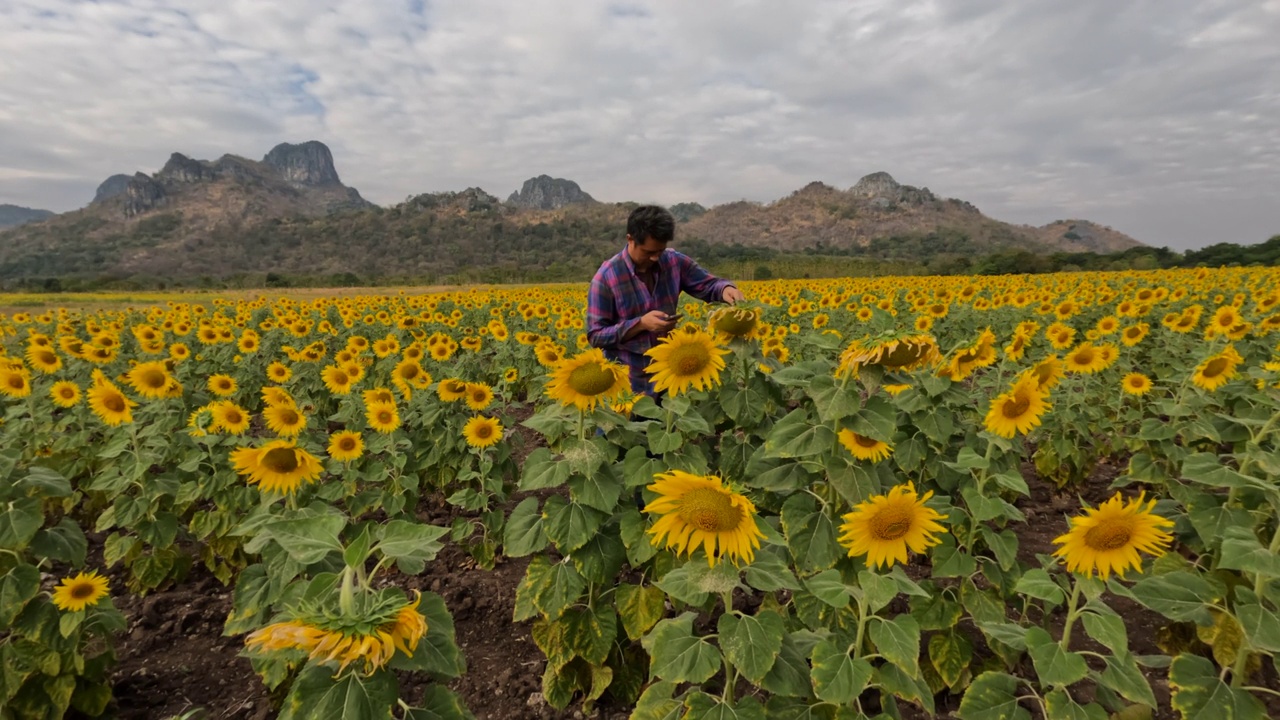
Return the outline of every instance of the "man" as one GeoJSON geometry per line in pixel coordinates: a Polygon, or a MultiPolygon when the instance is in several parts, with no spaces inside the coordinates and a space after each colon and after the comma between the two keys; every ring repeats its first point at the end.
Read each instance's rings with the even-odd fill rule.
{"type": "Polygon", "coordinates": [[[721,301],[732,304],[744,299],[743,293],[730,282],[712,275],[687,256],[666,247],[674,238],[675,220],[665,208],[651,205],[637,207],[628,217],[626,245],[619,253],[603,263],[593,278],[589,289],[587,313],[587,335],[591,345],[603,349],[606,356],[627,366],[633,392],[653,394],[652,382],[644,371],[650,360],[643,354],[679,324],[678,301],[682,291],[705,302],[721,301]]]}

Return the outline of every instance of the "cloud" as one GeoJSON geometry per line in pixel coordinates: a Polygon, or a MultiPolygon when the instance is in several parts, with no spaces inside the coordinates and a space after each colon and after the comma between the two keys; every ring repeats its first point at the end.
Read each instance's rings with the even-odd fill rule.
{"type": "Polygon", "coordinates": [[[503,197],[535,173],[572,178],[601,200],[776,200],[814,179],[845,188],[867,173],[886,169],[901,181],[971,201],[995,218],[1039,224],[1064,217],[1084,217],[1116,227],[1148,243],[1183,248],[1219,241],[1257,242],[1280,230],[1273,198],[1280,193],[1280,49],[1280,4],[1277,0],[995,1],[904,0],[686,3],[668,0],[603,4],[555,0],[350,3],[336,0],[99,0],[9,0],[0,19],[0,201],[65,210],[87,203],[97,183],[114,172],[156,171],[172,151],[210,159],[227,152],[258,158],[277,142],[319,139],[331,145],[343,180],[376,202],[391,204],[411,194],[477,185],[503,197]]]}

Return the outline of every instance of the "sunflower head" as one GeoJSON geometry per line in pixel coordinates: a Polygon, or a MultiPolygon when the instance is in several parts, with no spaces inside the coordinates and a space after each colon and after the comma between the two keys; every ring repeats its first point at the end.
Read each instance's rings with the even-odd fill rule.
{"type": "Polygon", "coordinates": [[[709,334],[695,327],[692,332],[673,332],[660,339],[659,343],[645,353],[652,361],[645,371],[652,375],[655,390],[659,392],[667,391],[674,396],[687,392],[693,388],[704,390],[720,385],[720,372],[725,366],[723,358],[729,351],[709,334]]]}
{"type": "Polygon", "coordinates": [[[692,555],[700,545],[704,549],[709,565],[713,566],[721,559],[727,557],[736,564],[740,561],[751,563],[764,535],[757,526],[754,505],[750,500],[726,487],[718,476],[695,476],[678,470],[655,475],[655,482],[647,488],[660,496],[645,506],[645,512],[659,517],[649,530],[653,546],[671,548],[678,554],[692,555]]]}
{"type": "Polygon", "coordinates": [[[715,310],[709,317],[708,322],[710,330],[718,340],[725,342],[736,340],[750,340],[758,337],[761,325],[761,312],[759,308],[750,308],[738,306],[727,306],[715,310]]]}
{"type": "Polygon", "coordinates": [[[929,334],[912,330],[892,330],[876,336],[854,341],[841,354],[836,372],[838,377],[849,375],[856,377],[862,368],[877,366],[891,372],[906,372],[937,362],[940,356],[936,339],[929,334]]]}
{"type": "Polygon", "coordinates": [[[1038,381],[1034,376],[1029,375],[1019,379],[1008,391],[993,399],[983,423],[989,432],[1004,438],[1011,438],[1020,433],[1025,434],[1041,423],[1042,416],[1053,406],[1047,401],[1048,391],[1040,389],[1038,381]]]}
{"type": "Polygon", "coordinates": [[[290,495],[297,492],[304,483],[314,482],[323,471],[319,460],[303,449],[296,447],[292,440],[276,439],[258,448],[247,447],[234,450],[229,459],[239,474],[248,476],[248,484],[257,484],[262,491],[290,495]]]}
{"type": "Polygon", "coordinates": [[[932,491],[918,496],[912,483],[893,487],[888,494],[874,496],[856,506],[853,511],[844,515],[839,542],[848,549],[849,557],[866,555],[868,565],[890,567],[896,562],[906,564],[909,550],[920,554],[940,541],[935,534],[945,532],[945,528],[937,522],[946,518],[924,504],[932,497],[932,491]]]}
{"type": "Polygon", "coordinates": [[[1072,518],[1070,530],[1053,541],[1061,546],[1053,555],[1063,559],[1069,571],[1092,576],[1096,571],[1105,581],[1113,571],[1121,578],[1128,569],[1141,570],[1140,551],[1155,556],[1163,555],[1173,537],[1164,529],[1173,527],[1173,522],[1154,514],[1155,499],[1145,503],[1143,495],[1126,503],[1118,491],[1113,497],[1096,508],[1085,508],[1085,515],[1072,518]]]}
{"type": "Polygon", "coordinates": [[[492,418],[481,416],[474,416],[463,426],[463,436],[469,446],[482,449],[493,446],[501,440],[503,429],[501,422],[496,418],[492,418]]]}
{"type": "Polygon", "coordinates": [[[88,607],[95,605],[108,594],[108,580],[98,574],[96,570],[88,573],[80,572],[76,576],[64,578],[55,589],[52,596],[53,603],[61,610],[71,612],[79,612],[88,607]]]}
{"type": "Polygon", "coordinates": [[[615,399],[629,388],[626,369],[619,364],[608,360],[600,349],[592,348],[571,358],[562,361],[553,368],[546,390],[548,396],[566,406],[572,405],[583,411],[590,411],[602,400],[615,399]]]}

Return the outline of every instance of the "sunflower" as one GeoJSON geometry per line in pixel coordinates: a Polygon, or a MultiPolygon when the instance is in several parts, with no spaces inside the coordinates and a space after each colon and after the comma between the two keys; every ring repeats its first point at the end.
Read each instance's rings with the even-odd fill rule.
{"type": "Polygon", "coordinates": [[[895,562],[906,563],[908,547],[912,552],[922,553],[928,548],[939,543],[934,533],[944,532],[945,528],[936,521],[946,518],[924,504],[933,496],[931,491],[918,497],[912,482],[892,488],[888,494],[875,496],[855,506],[853,511],[844,515],[839,542],[848,549],[850,557],[865,555],[869,565],[891,567],[895,562]]]}
{"type": "Polygon", "coordinates": [[[418,360],[406,358],[397,363],[392,372],[393,381],[399,381],[410,385],[418,389],[424,389],[432,383],[433,377],[421,365],[418,360]]]}
{"type": "Polygon", "coordinates": [[[1136,345],[1144,339],[1148,333],[1150,327],[1148,323],[1140,323],[1124,328],[1121,337],[1121,342],[1126,346],[1131,347],[1136,345]]]}
{"type": "Polygon", "coordinates": [[[381,402],[371,404],[366,407],[366,419],[371,428],[381,433],[391,433],[402,425],[396,404],[381,402]]]}
{"type": "Polygon", "coordinates": [[[1086,516],[1071,518],[1069,531],[1055,539],[1054,543],[1063,546],[1054,552],[1055,557],[1063,558],[1069,571],[1083,573],[1091,578],[1095,571],[1106,581],[1113,570],[1122,579],[1125,571],[1131,568],[1141,572],[1139,551],[1155,556],[1163,555],[1173,537],[1162,528],[1172,528],[1175,523],[1152,513],[1156,501],[1152,500],[1144,505],[1144,494],[1125,503],[1118,491],[1113,497],[1096,508],[1085,508],[1086,516]]]}
{"type": "Polygon", "coordinates": [[[270,380],[277,383],[287,382],[292,376],[292,372],[290,368],[281,362],[276,361],[269,364],[267,368],[267,375],[270,380]]]}
{"type": "Polygon", "coordinates": [[[592,411],[600,400],[615,400],[630,388],[625,367],[606,358],[600,349],[592,348],[560,363],[553,368],[546,390],[548,396],[566,406],[572,405],[583,411],[592,411]]]}
{"type": "Polygon", "coordinates": [[[274,386],[264,386],[262,389],[262,398],[265,404],[270,405],[295,405],[295,402],[291,394],[285,388],[274,386]]]}
{"type": "Polygon", "coordinates": [[[360,458],[364,450],[364,445],[361,433],[356,431],[345,430],[334,433],[330,437],[328,447],[328,454],[332,459],[342,462],[349,462],[360,458]]]}
{"type": "Polygon", "coordinates": [[[1021,373],[1020,378],[1034,377],[1039,391],[1046,392],[1060,382],[1064,374],[1062,362],[1055,355],[1046,358],[1021,373]]]}
{"type": "Polygon", "coordinates": [[[257,484],[262,491],[290,495],[298,491],[304,482],[314,482],[323,473],[319,460],[303,449],[295,446],[292,440],[278,439],[271,441],[259,448],[246,447],[234,450],[230,456],[231,463],[240,475],[248,475],[248,484],[257,484]]]}
{"type": "Polygon", "coordinates": [[[62,359],[51,349],[37,345],[28,348],[26,352],[26,357],[30,365],[44,374],[51,374],[56,372],[63,367],[62,359]]]}
{"type": "Polygon", "coordinates": [[[216,374],[209,377],[207,383],[208,389],[216,395],[225,397],[233,394],[237,388],[237,384],[234,378],[224,374],[216,374]]]}
{"type": "Polygon", "coordinates": [[[380,403],[387,404],[395,404],[395,397],[390,389],[383,387],[378,387],[366,390],[362,394],[363,401],[366,406],[380,403]]]}
{"type": "Polygon", "coordinates": [[[51,387],[50,392],[51,398],[55,405],[65,408],[69,408],[75,406],[81,398],[81,391],[78,385],[71,381],[58,381],[51,387]]]}
{"type": "Polygon", "coordinates": [[[698,328],[693,332],[675,332],[661,338],[658,344],[644,353],[653,360],[645,371],[653,376],[654,389],[658,392],[668,391],[675,397],[694,388],[702,390],[718,386],[720,372],[725,366],[723,356],[728,353],[728,349],[717,343],[712,336],[698,328]]]}
{"type": "Polygon", "coordinates": [[[54,590],[52,596],[52,601],[60,610],[72,612],[79,612],[90,606],[96,605],[102,598],[108,596],[108,580],[95,570],[88,573],[80,572],[76,576],[64,578],[54,590]]]}
{"type": "Polygon", "coordinates": [[[1010,438],[1019,433],[1026,434],[1039,425],[1043,416],[1053,406],[1047,402],[1047,391],[1040,390],[1038,382],[1032,377],[1025,377],[1016,382],[1011,389],[993,400],[984,421],[985,428],[990,432],[1001,437],[1010,438]]]}
{"type": "Polygon", "coordinates": [[[463,435],[469,447],[486,448],[497,444],[501,439],[503,427],[499,419],[480,416],[474,416],[463,426],[463,435]]]}
{"type": "Polygon", "coordinates": [[[754,504],[747,498],[725,486],[720,477],[694,475],[678,470],[655,474],[655,482],[646,488],[660,496],[645,506],[644,512],[660,516],[648,531],[653,545],[691,556],[700,545],[704,548],[709,565],[713,566],[724,556],[736,565],[741,560],[750,565],[764,535],[757,526],[754,504]]]}
{"type": "Polygon", "coordinates": [[[836,372],[837,377],[848,375],[856,377],[862,367],[879,366],[888,371],[908,372],[925,365],[937,362],[940,356],[936,340],[930,335],[912,331],[891,331],[872,338],[866,338],[852,342],[842,353],[839,359],[836,372]]]}
{"type": "Polygon", "coordinates": [[[494,396],[491,388],[487,384],[480,382],[466,383],[466,396],[465,400],[466,404],[471,410],[478,411],[484,410],[492,403],[494,396]]]}
{"type": "Polygon", "coordinates": [[[1067,372],[1086,374],[1096,373],[1104,368],[1107,363],[1106,355],[1090,342],[1083,342],[1064,357],[1063,363],[1067,372]]]}
{"type": "Polygon", "coordinates": [[[353,385],[354,379],[345,369],[337,365],[329,365],[322,369],[321,376],[325,386],[333,395],[346,395],[350,393],[353,385]]]}
{"type": "Polygon", "coordinates": [[[1139,396],[1144,395],[1152,389],[1153,383],[1149,377],[1141,373],[1135,372],[1131,372],[1124,377],[1121,384],[1122,390],[1127,394],[1139,396]]]}
{"type": "Polygon", "coordinates": [[[760,334],[761,312],[759,308],[750,308],[731,306],[726,306],[712,312],[708,319],[708,326],[709,330],[719,342],[729,342],[735,340],[750,340],[758,338],[760,334]]]}
{"type": "Polygon", "coordinates": [[[437,393],[441,400],[448,402],[454,402],[466,397],[466,385],[465,381],[454,378],[450,378],[440,382],[437,387],[437,393]]]}
{"type": "Polygon", "coordinates": [[[911,385],[907,384],[886,384],[881,387],[892,396],[896,396],[905,391],[910,389],[911,385]]]}
{"type": "Polygon", "coordinates": [[[0,393],[16,398],[23,398],[29,396],[32,390],[29,371],[22,368],[0,367],[0,393]]]}
{"type": "Polygon", "coordinates": [[[877,462],[888,457],[892,452],[892,448],[886,443],[857,433],[847,429],[842,429],[837,436],[840,443],[854,455],[858,460],[868,460],[872,462],[877,462]]]}
{"type": "Polygon", "coordinates": [[[1213,391],[1225,384],[1237,374],[1236,368],[1243,360],[1233,346],[1229,345],[1221,351],[1203,360],[1197,367],[1192,378],[1194,384],[1206,390],[1213,391]]]}
{"type": "Polygon", "coordinates": [[[158,361],[138,363],[126,374],[127,381],[138,394],[147,399],[159,399],[167,396],[173,378],[169,375],[168,368],[164,362],[158,361]]]}
{"type": "Polygon", "coordinates": [[[108,425],[113,426],[132,422],[132,408],[137,407],[138,403],[129,398],[114,384],[104,379],[104,382],[94,384],[88,391],[88,402],[93,412],[108,425]]]}
{"type": "Polygon", "coordinates": [[[209,430],[213,432],[224,431],[229,434],[239,435],[245,432],[250,427],[251,415],[245,410],[230,400],[224,400],[213,403],[210,408],[213,420],[210,426],[209,430]]]}
{"type": "Polygon", "coordinates": [[[503,381],[509,383],[515,383],[519,378],[519,372],[517,368],[513,367],[508,367],[503,374],[503,381]]]}
{"type": "Polygon", "coordinates": [[[307,425],[308,419],[298,408],[291,404],[287,405],[269,405],[263,411],[263,417],[269,429],[281,437],[297,437],[307,425]]]}
{"type": "Polygon", "coordinates": [[[996,340],[994,333],[989,329],[984,329],[974,344],[956,351],[950,360],[939,369],[938,375],[948,377],[954,382],[958,382],[969,376],[974,370],[991,365],[996,361],[997,357],[994,345],[996,340]]]}

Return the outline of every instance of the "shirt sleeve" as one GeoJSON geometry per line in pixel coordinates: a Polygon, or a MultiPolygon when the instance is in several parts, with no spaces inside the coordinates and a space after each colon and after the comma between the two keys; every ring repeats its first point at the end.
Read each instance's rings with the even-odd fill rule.
{"type": "Polygon", "coordinates": [[[730,281],[719,278],[711,274],[690,257],[681,254],[676,258],[680,264],[681,290],[686,293],[705,302],[721,301],[724,289],[734,285],[730,281]]]}
{"type": "Polygon", "coordinates": [[[616,349],[623,341],[623,337],[641,318],[620,320],[616,302],[610,284],[603,273],[598,273],[593,279],[589,288],[587,308],[587,336],[591,346],[603,349],[616,349]]]}

